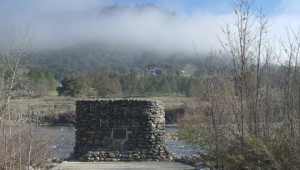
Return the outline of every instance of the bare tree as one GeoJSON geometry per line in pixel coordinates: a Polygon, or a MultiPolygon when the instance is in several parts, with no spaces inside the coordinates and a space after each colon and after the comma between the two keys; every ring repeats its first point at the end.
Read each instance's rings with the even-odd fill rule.
{"type": "MultiPolygon", "coordinates": [[[[8,153],[8,149],[13,147],[11,142],[13,138],[12,131],[12,116],[10,110],[10,102],[13,90],[19,81],[22,77],[22,72],[25,72],[22,69],[22,64],[24,64],[23,58],[24,60],[32,42],[29,27],[26,32],[22,35],[18,35],[15,31],[11,31],[8,35],[7,39],[2,42],[0,53],[0,58],[1,84],[0,88],[1,98],[0,102],[1,106],[1,117],[3,121],[3,127],[2,131],[5,139],[5,154],[8,154],[12,155],[13,149],[8,153]],[[6,123],[9,125],[8,134],[5,127],[6,123]],[[8,135],[8,140],[6,139],[8,135]]],[[[6,161],[5,167],[12,167],[11,160],[8,166],[6,161]]]]}
{"type": "MultiPolygon", "coordinates": [[[[299,64],[300,50],[300,28],[297,33],[291,28],[287,28],[287,39],[279,39],[278,47],[274,42],[269,41],[267,36],[269,27],[267,16],[260,11],[256,12],[253,0],[237,0],[233,3],[234,15],[234,22],[227,22],[223,31],[226,39],[219,39],[227,56],[232,59],[232,67],[228,67],[220,72],[222,66],[217,64],[202,77],[199,87],[198,93],[205,99],[197,100],[202,109],[197,109],[190,113],[192,116],[190,120],[187,113],[182,121],[186,123],[184,128],[194,125],[196,129],[191,128],[189,135],[196,132],[196,138],[191,139],[194,143],[197,139],[201,143],[204,138],[208,139],[203,145],[207,148],[211,148],[213,158],[227,169],[300,169],[300,144],[299,140],[300,134],[300,68],[299,64]],[[200,116],[197,120],[193,118],[198,112],[200,116]],[[204,131],[208,132],[210,138],[207,138],[204,131]]],[[[216,56],[211,59],[214,61],[216,56]]]]}
{"type": "Polygon", "coordinates": [[[11,32],[6,40],[2,44],[0,52],[1,60],[0,64],[1,76],[1,92],[2,116],[7,117],[10,122],[11,120],[11,116],[9,106],[10,101],[12,94],[13,89],[17,84],[22,77],[22,75],[24,72],[24,67],[22,67],[22,64],[25,64],[25,59],[29,49],[32,43],[32,37],[29,27],[26,32],[23,33],[23,35],[19,35],[14,31],[11,32]]]}
{"type": "Polygon", "coordinates": [[[279,42],[282,48],[277,54],[278,60],[283,61],[283,63],[281,63],[281,67],[285,69],[283,70],[284,76],[281,83],[283,88],[282,110],[283,112],[282,114],[287,116],[287,124],[291,138],[295,138],[296,132],[295,125],[295,121],[299,116],[300,105],[299,100],[300,102],[299,79],[300,75],[299,71],[299,67],[300,37],[300,29],[296,32],[290,28],[286,28],[287,41],[280,39],[279,42]]]}
{"type": "MultiPolygon", "coordinates": [[[[15,91],[20,88],[22,83],[25,82],[27,73],[26,62],[32,42],[32,35],[29,26],[25,32],[19,33],[12,31],[8,34],[7,38],[2,42],[0,49],[0,115],[0,125],[1,129],[0,136],[0,169],[20,169],[28,168],[33,164],[37,165],[43,162],[47,158],[45,157],[49,152],[49,144],[50,140],[43,137],[38,132],[37,126],[31,126],[26,124],[26,120],[16,113],[12,113],[11,103],[11,99],[14,95],[15,91]],[[13,115],[20,120],[13,119],[13,115]]],[[[24,110],[24,112],[30,112],[30,107],[29,110],[24,110]]]]}
{"type": "Polygon", "coordinates": [[[243,139],[244,133],[248,131],[253,134],[258,135],[259,117],[258,111],[260,106],[259,102],[261,99],[260,88],[261,90],[261,77],[264,66],[268,63],[261,63],[268,60],[262,60],[262,54],[264,51],[264,39],[269,27],[267,17],[260,11],[257,15],[253,0],[239,0],[232,4],[235,14],[234,23],[228,24],[231,22],[225,24],[225,28],[222,30],[227,40],[220,40],[221,44],[227,55],[232,58],[235,86],[238,99],[238,106],[235,110],[236,122],[241,139],[243,139]]]}

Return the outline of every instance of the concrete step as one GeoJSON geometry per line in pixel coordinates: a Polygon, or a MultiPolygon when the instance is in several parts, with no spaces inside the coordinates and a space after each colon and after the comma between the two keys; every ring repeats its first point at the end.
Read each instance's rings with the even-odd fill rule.
{"type": "Polygon", "coordinates": [[[54,170],[192,170],[196,169],[194,167],[177,162],[64,162],[60,164],[59,164],[52,169],[54,170]]]}

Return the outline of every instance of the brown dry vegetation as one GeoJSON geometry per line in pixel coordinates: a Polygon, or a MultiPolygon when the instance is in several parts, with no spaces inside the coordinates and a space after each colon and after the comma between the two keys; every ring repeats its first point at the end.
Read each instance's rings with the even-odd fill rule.
{"type": "Polygon", "coordinates": [[[31,41],[31,36],[29,30],[25,32],[25,34],[20,36],[14,32],[11,33],[6,41],[2,42],[0,50],[0,170],[28,169],[34,167],[44,167],[47,158],[49,157],[51,140],[44,135],[38,132],[38,126],[32,126],[27,123],[32,121],[28,119],[32,117],[23,115],[31,115],[32,113],[30,98],[30,92],[27,87],[26,79],[22,76],[26,67],[26,58],[31,41]],[[18,105],[21,111],[12,113],[12,110],[17,106],[11,105],[11,99],[14,89],[21,86],[27,92],[28,96],[24,105],[18,105]]]}
{"type": "Polygon", "coordinates": [[[29,123],[35,123],[44,125],[63,124],[70,124],[74,123],[75,119],[75,100],[74,98],[55,96],[45,96],[42,98],[38,98],[30,99],[26,98],[22,99],[15,99],[11,101],[11,106],[12,117],[14,121],[18,119],[18,115],[22,115],[29,123]],[[31,110],[30,114],[26,111],[31,110]]]}
{"type": "Polygon", "coordinates": [[[203,76],[195,90],[197,105],[189,108],[181,119],[179,137],[202,147],[208,154],[205,159],[214,162],[216,166],[228,169],[300,169],[300,71],[299,61],[300,43],[300,33],[288,28],[288,41],[279,40],[279,48],[274,51],[274,47],[269,45],[266,35],[269,27],[267,18],[261,11],[255,13],[253,1],[249,0],[237,0],[233,5],[235,13],[234,20],[225,25],[223,32],[227,40],[222,42],[227,57],[230,57],[233,69],[219,63],[218,58],[221,54],[212,53],[210,65],[205,76],[203,76]]]}
{"type": "Polygon", "coordinates": [[[50,158],[51,144],[51,139],[44,135],[38,132],[38,127],[31,125],[21,124],[23,125],[12,126],[12,137],[5,133],[8,132],[8,126],[4,127],[7,129],[5,131],[3,127],[0,140],[0,169],[22,169],[30,167],[34,167],[45,168],[46,164],[46,160],[50,158]]]}

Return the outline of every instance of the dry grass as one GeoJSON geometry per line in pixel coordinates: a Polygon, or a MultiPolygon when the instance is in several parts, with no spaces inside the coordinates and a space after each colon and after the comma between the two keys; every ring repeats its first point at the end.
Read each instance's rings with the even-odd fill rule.
{"type": "Polygon", "coordinates": [[[0,136],[0,169],[25,169],[29,167],[36,167],[43,168],[47,160],[50,156],[51,146],[52,141],[44,134],[38,133],[38,126],[26,125],[20,125],[11,127],[12,133],[10,136],[9,131],[9,126],[3,127],[0,136]]]}
{"type": "Polygon", "coordinates": [[[164,107],[167,109],[173,109],[180,108],[184,107],[187,103],[191,103],[193,99],[192,98],[182,97],[153,97],[153,99],[159,100],[163,102],[164,103],[164,107]]]}

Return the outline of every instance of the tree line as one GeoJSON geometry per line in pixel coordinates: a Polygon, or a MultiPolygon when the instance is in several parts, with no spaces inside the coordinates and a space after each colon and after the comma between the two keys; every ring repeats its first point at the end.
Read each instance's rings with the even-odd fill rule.
{"type": "Polygon", "coordinates": [[[143,75],[136,73],[132,73],[120,75],[115,73],[97,72],[99,73],[84,73],[75,75],[71,75],[67,76],[62,80],[60,85],[57,89],[59,95],[75,97],[117,97],[124,96],[128,97],[137,96],[183,96],[192,97],[192,92],[193,86],[197,80],[193,77],[189,77],[170,75],[166,75],[162,74],[158,75],[143,75]]]}

